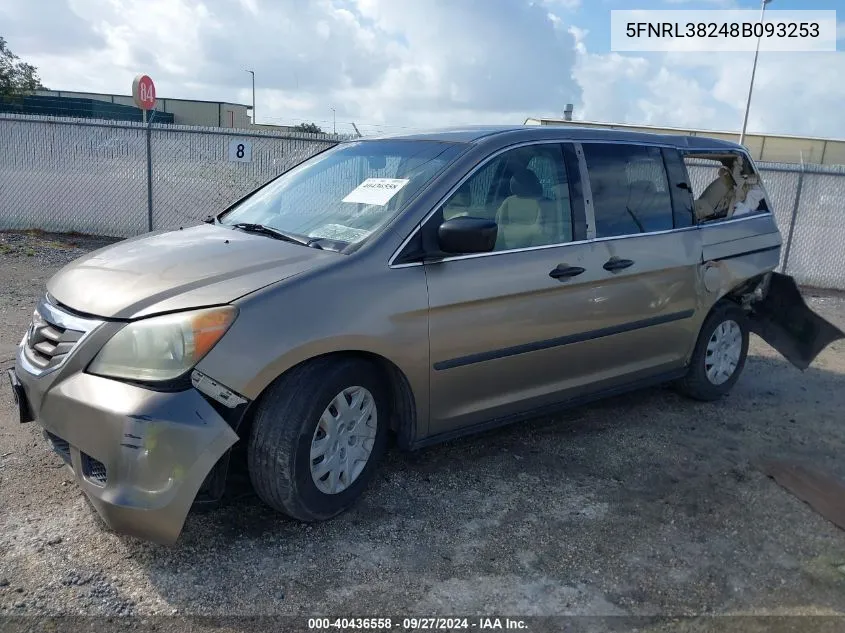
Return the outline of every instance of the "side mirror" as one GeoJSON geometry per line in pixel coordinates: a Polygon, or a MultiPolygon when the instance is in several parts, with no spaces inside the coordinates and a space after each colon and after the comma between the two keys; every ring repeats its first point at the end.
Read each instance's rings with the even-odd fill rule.
{"type": "Polygon", "coordinates": [[[490,252],[494,249],[497,237],[498,226],[495,221],[481,218],[469,217],[456,217],[443,222],[438,229],[438,239],[441,252],[458,254],[490,252]]]}

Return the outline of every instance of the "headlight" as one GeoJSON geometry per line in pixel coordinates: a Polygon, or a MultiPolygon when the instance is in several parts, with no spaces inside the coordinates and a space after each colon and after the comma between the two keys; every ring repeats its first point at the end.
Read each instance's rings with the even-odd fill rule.
{"type": "Polygon", "coordinates": [[[110,377],[144,381],[163,381],[173,379],[187,372],[206,355],[225,333],[236,317],[237,309],[231,306],[170,314],[129,323],[109,339],[88,367],[88,372],[110,377]]]}

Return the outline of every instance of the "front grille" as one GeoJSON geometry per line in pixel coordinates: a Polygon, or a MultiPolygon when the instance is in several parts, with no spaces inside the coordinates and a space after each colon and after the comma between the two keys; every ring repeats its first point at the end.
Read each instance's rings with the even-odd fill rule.
{"type": "Polygon", "coordinates": [[[67,441],[49,432],[45,432],[53,450],[68,464],[71,464],[70,446],[67,441]]]}
{"type": "Polygon", "coordinates": [[[95,322],[68,315],[43,299],[33,314],[33,318],[24,340],[23,354],[33,373],[40,374],[58,368],[95,322]]]}
{"type": "Polygon", "coordinates": [[[67,329],[49,322],[36,312],[27,334],[25,352],[29,361],[41,370],[51,369],[61,364],[85,332],[67,329]]]}
{"type": "Polygon", "coordinates": [[[84,453],[81,453],[81,458],[83,474],[89,481],[101,486],[105,486],[107,479],[107,469],[103,463],[84,453]]]}

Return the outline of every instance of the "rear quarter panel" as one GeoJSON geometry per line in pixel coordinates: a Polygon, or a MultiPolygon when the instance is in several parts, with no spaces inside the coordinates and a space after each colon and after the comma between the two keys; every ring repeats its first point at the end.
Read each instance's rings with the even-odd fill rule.
{"type": "Polygon", "coordinates": [[[702,274],[709,309],[714,303],[745,281],[774,270],[779,264],[782,239],[772,213],[766,213],[757,215],[701,225],[703,269],[702,274]]]}

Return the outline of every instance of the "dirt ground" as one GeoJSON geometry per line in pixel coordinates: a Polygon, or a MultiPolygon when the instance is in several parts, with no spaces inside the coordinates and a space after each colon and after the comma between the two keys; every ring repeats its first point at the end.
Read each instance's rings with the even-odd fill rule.
{"type": "MultiPolygon", "coordinates": [[[[764,459],[787,458],[825,469],[845,480],[845,340],[835,343],[803,374],[758,339],[754,339],[745,373],[728,399],[708,404],[689,401],[664,388],[651,389],[410,454],[390,452],[375,483],[353,510],[325,524],[305,525],[279,518],[248,491],[233,496],[219,509],[190,516],[178,544],[167,548],[107,532],[60,460],[48,450],[36,424],[19,425],[5,375],[0,386],[0,630],[15,616],[60,615],[112,616],[229,615],[479,615],[678,616],[707,614],[828,615],[845,613],[845,534],[761,473],[757,465],[764,459]]],[[[0,370],[11,366],[15,348],[47,279],[63,264],[106,242],[92,238],[0,233],[0,370]]],[[[811,306],[840,327],[845,329],[845,297],[812,293],[811,306]]]]}

